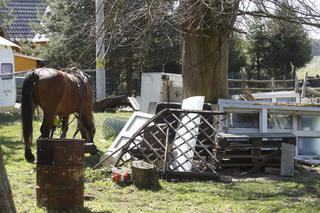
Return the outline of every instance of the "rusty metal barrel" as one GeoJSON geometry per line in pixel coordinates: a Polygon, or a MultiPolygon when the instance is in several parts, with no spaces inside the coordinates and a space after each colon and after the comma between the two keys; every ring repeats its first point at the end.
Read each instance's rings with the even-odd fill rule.
{"type": "Polygon", "coordinates": [[[67,210],[79,207],[83,207],[84,197],[84,144],[85,140],[77,139],[37,139],[37,172],[36,179],[37,187],[36,185],[37,206],[52,209],[67,210]]]}

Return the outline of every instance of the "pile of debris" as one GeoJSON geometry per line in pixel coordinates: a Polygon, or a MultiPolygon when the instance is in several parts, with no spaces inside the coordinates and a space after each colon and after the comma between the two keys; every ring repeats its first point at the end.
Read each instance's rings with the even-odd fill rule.
{"type": "Polygon", "coordinates": [[[148,163],[156,165],[157,170],[162,176],[185,177],[201,176],[214,179],[218,178],[216,170],[217,160],[216,156],[218,147],[217,134],[219,129],[223,129],[225,116],[224,113],[210,110],[203,110],[204,97],[193,97],[185,100],[182,104],[182,109],[164,109],[151,118],[147,115],[143,120],[142,116],[148,114],[142,113],[137,113],[129,120],[122,133],[120,133],[111,147],[109,152],[97,166],[111,163],[117,167],[125,166],[130,162],[136,160],[143,160],[148,163]],[[130,132],[130,127],[135,127],[133,135],[126,135],[124,131],[130,132]]]}

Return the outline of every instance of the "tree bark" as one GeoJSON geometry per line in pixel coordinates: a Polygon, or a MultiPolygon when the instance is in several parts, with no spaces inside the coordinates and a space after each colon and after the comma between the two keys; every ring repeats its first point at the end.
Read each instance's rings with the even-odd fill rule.
{"type": "Polygon", "coordinates": [[[199,95],[205,96],[207,102],[213,103],[217,103],[218,98],[226,98],[228,95],[228,67],[229,43],[239,5],[239,1],[207,1],[183,0],[181,3],[183,36],[182,63],[182,67],[184,91],[184,96],[187,97],[199,95]]]}
{"type": "Polygon", "coordinates": [[[158,186],[159,184],[157,177],[157,172],[156,167],[152,164],[147,163],[143,161],[139,160],[140,161],[133,161],[132,164],[132,180],[135,185],[142,188],[149,188],[158,186]]]}
{"type": "Polygon", "coordinates": [[[16,210],[13,199],[10,184],[7,175],[3,160],[3,156],[1,146],[0,147],[0,212],[3,213],[16,213],[16,210]]]}
{"type": "Polygon", "coordinates": [[[183,74],[184,96],[187,97],[201,95],[205,96],[207,102],[216,103],[219,98],[226,98],[228,95],[228,71],[229,37],[231,35],[220,34],[222,35],[214,35],[210,37],[199,36],[190,34],[185,34],[183,38],[182,65],[183,74]]]}

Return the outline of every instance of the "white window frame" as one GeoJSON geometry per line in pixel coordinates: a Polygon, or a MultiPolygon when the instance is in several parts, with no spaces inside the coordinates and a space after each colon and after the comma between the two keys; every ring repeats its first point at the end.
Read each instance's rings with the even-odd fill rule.
{"type": "MultiPolygon", "coordinates": [[[[260,114],[259,119],[260,127],[259,129],[245,128],[227,128],[227,133],[252,133],[256,132],[267,133],[293,133],[296,137],[296,158],[306,158],[311,159],[319,156],[311,155],[299,155],[298,148],[299,138],[306,138],[304,137],[313,138],[320,138],[320,131],[308,131],[298,130],[298,116],[310,115],[313,116],[320,116],[320,107],[316,106],[311,106],[306,107],[300,106],[285,106],[270,104],[265,104],[259,103],[252,101],[228,100],[220,99],[218,103],[220,111],[228,113],[232,112],[235,113],[248,112],[259,112],[260,114]],[[292,117],[292,129],[274,129],[268,128],[268,113],[274,114],[291,115],[292,117]]],[[[227,116],[227,125],[230,119],[227,116]]],[[[229,127],[229,125],[226,126],[229,127]]]]}

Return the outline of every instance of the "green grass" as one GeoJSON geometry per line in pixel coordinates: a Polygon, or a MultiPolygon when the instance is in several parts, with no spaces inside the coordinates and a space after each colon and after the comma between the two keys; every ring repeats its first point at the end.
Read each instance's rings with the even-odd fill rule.
{"type": "MultiPolygon", "coordinates": [[[[160,181],[160,187],[149,190],[139,189],[132,185],[126,187],[117,185],[111,181],[109,172],[103,169],[99,170],[92,170],[91,167],[97,163],[100,155],[104,152],[111,143],[112,139],[105,140],[102,131],[102,125],[107,116],[112,116],[115,114],[101,113],[95,113],[95,122],[97,129],[95,140],[98,147],[102,152],[95,156],[86,155],[85,188],[85,194],[87,198],[83,209],[74,210],[73,212],[291,212],[320,212],[320,187],[319,168],[313,168],[319,172],[312,175],[303,170],[297,170],[295,178],[281,178],[281,180],[261,179],[256,179],[252,181],[243,181],[227,184],[212,182],[172,182],[160,181]]],[[[24,212],[28,213],[33,212],[47,212],[47,209],[36,208],[35,185],[35,164],[28,163],[24,160],[23,153],[23,144],[21,140],[21,136],[20,113],[0,115],[0,140],[4,155],[5,163],[12,188],[15,202],[18,212],[24,212]]],[[[40,121],[34,121],[34,138],[38,137],[39,133],[40,121]]],[[[69,134],[73,133],[74,127],[73,123],[69,134]]],[[[35,145],[33,145],[33,150],[35,153],[35,145]]]]}

